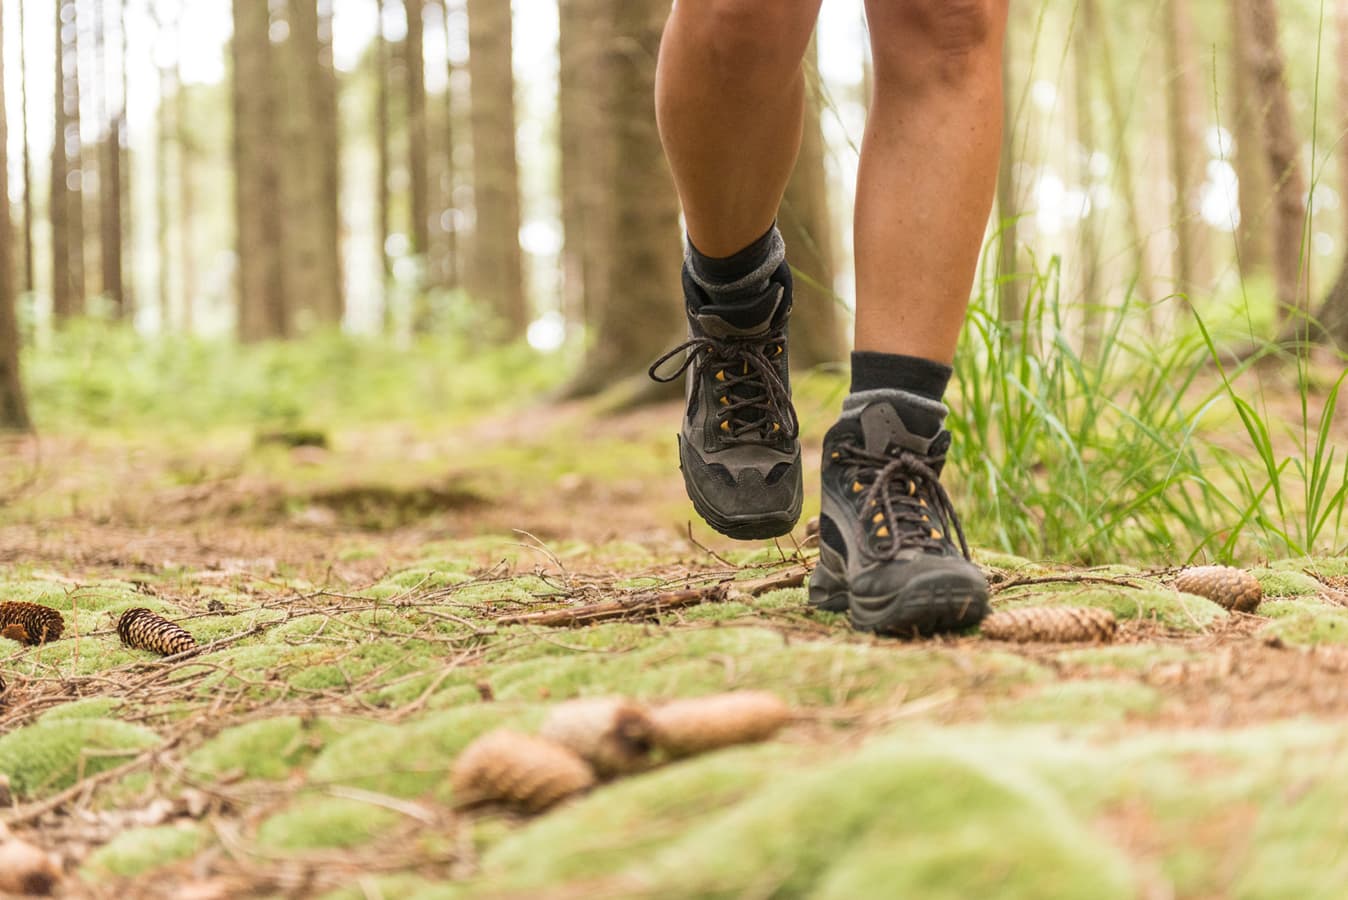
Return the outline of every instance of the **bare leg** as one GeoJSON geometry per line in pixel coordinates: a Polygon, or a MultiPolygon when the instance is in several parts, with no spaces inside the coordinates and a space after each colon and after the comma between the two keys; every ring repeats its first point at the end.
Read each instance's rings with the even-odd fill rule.
{"type": "Polygon", "coordinates": [[[994,194],[1003,119],[1001,104],[1001,55],[1009,0],[866,0],[875,64],[874,97],[863,141],[855,216],[857,283],[856,349],[913,356],[949,364],[953,359],[994,194]]]}
{"type": "Polygon", "coordinates": [[[657,117],[666,152],[682,201],[690,240],[703,254],[726,258],[749,245],[771,228],[798,153],[803,121],[803,60],[822,0],[676,0],[661,46],[656,87],[657,117]]]}

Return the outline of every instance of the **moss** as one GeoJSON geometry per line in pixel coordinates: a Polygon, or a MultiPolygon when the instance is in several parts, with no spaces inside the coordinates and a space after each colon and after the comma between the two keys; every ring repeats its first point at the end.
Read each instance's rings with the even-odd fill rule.
{"type": "Polygon", "coordinates": [[[83,864],[82,873],[88,877],[96,879],[109,875],[120,877],[132,877],[192,856],[206,844],[206,834],[200,826],[193,824],[137,828],[120,832],[107,844],[90,855],[83,864]]]}
{"type": "Polygon", "coordinates": [[[188,755],[184,763],[197,777],[214,778],[229,773],[240,773],[248,779],[283,780],[297,767],[312,759],[335,735],[349,730],[353,727],[349,722],[327,719],[306,721],[297,716],[282,716],[253,722],[226,729],[188,755]]]}
{"type": "Polygon", "coordinates": [[[53,708],[42,714],[39,720],[45,722],[65,720],[109,718],[114,711],[121,706],[120,701],[110,698],[93,697],[62,704],[53,708]]]}
{"type": "Polygon", "coordinates": [[[1025,558],[995,551],[980,549],[975,549],[973,555],[975,562],[985,568],[1021,574],[1046,570],[1043,566],[1025,558]]]}
{"type": "Polygon", "coordinates": [[[350,799],[315,795],[300,796],[284,810],[268,818],[258,829],[257,843],[270,851],[352,848],[370,842],[397,822],[401,816],[386,808],[350,799]]]}
{"type": "Polygon", "coordinates": [[[1056,592],[1046,596],[1018,594],[1014,598],[997,604],[998,608],[1012,609],[1025,606],[1062,605],[1103,608],[1111,610],[1120,619],[1148,620],[1177,630],[1201,630],[1226,616],[1226,611],[1207,599],[1166,589],[1141,589],[1121,587],[1099,587],[1056,592]]]}
{"type": "Polygon", "coordinates": [[[764,784],[799,765],[804,756],[803,750],[779,745],[764,745],[711,754],[640,776],[623,779],[557,811],[500,840],[483,856],[483,886],[496,890],[515,890],[556,885],[562,881],[613,874],[634,854],[654,850],[677,838],[690,823],[732,806],[757,792],[764,784]]]}
{"type": "Polygon", "coordinates": [[[439,786],[447,792],[447,775],[455,757],[474,738],[496,727],[510,726],[530,731],[541,722],[543,711],[538,708],[501,703],[491,703],[436,713],[403,725],[372,725],[338,739],[325,748],[309,769],[309,781],[315,784],[343,784],[400,797],[416,797],[439,786]]]}
{"type": "Polygon", "coordinates": [[[396,678],[434,665],[432,645],[419,641],[375,640],[353,646],[313,651],[305,661],[305,665],[289,677],[289,684],[294,688],[313,691],[337,688],[348,688],[379,670],[381,680],[396,678]]]}
{"type": "Polygon", "coordinates": [[[1348,609],[1323,605],[1298,604],[1298,608],[1290,610],[1276,610],[1279,614],[1272,623],[1264,627],[1260,633],[1266,637],[1276,637],[1288,643],[1313,645],[1348,642],[1348,609]]]}
{"type": "Polygon", "coordinates": [[[1117,722],[1133,716],[1152,713],[1161,706],[1161,696],[1152,688],[1132,682],[1098,681],[1076,681],[1051,684],[1040,688],[1032,695],[994,706],[991,711],[992,717],[998,720],[1020,722],[1056,722],[1073,727],[1088,723],[1117,722]]]}
{"type": "Polygon", "coordinates": [[[38,722],[0,737],[0,772],[8,773],[14,793],[22,797],[32,797],[61,790],[73,784],[76,780],[119,765],[140,751],[159,744],[159,737],[149,729],[109,719],[95,718],[38,722]]]}
{"type": "Polygon", "coordinates": [[[1270,568],[1263,568],[1252,572],[1263,588],[1266,597],[1293,597],[1319,594],[1324,587],[1316,579],[1299,571],[1289,571],[1270,568]]]}
{"type": "Polygon", "coordinates": [[[1065,665],[1085,666],[1098,669],[1133,672],[1145,671],[1160,663],[1184,661],[1196,657],[1194,652],[1183,647],[1151,644],[1137,644],[1086,648],[1062,651],[1056,655],[1056,659],[1065,665]]]}
{"type": "Polygon", "coordinates": [[[452,884],[439,884],[418,876],[399,874],[362,878],[359,885],[339,889],[320,896],[322,900],[366,900],[371,896],[395,898],[402,900],[457,900],[465,895],[462,887],[452,884]]]}
{"type": "Polygon", "coordinates": [[[682,837],[620,875],[621,882],[652,894],[715,897],[758,895],[972,897],[1132,897],[1137,893],[1124,858],[1101,842],[1039,782],[1001,758],[994,764],[954,741],[932,749],[913,749],[903,739],[883,741],[811,773],[783,773],[772,785],[725,812],[695,822],[682,837]]]}

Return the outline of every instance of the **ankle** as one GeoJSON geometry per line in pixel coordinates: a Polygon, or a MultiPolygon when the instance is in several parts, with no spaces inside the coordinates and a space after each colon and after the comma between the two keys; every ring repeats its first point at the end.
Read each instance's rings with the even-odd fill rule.
{"type": "Polygon", "coordinates": [[[711,305],[724,306],[742,305],[754,302],[767,291],[772,277],[785,259],[785,245],[775,223],[766,233],[736,253],[725,257],[712,257],[700,252],[689,237],[686,245],[685,266],[692,280],[707,297],[711,305]]]}

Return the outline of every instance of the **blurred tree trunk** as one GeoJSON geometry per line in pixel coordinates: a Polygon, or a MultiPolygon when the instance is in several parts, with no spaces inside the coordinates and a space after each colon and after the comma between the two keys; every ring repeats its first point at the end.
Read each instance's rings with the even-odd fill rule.
{"type": "Polygon", "coordinates": [[[1274,224],[1274,269],[1277,300],[1284,336],[1301,341],[1306,337],[1308,321],[1308,267],[1302,264],[1303,234],[1306,218],[1306,182],[1300,159],[1300,143],[1295,130],[1284,60],[1279,43],[1278,17],[1275,0],[1237,0],[1248,5],[1251,40],[1248,61],[1257,91],[1256,99],[1263,112],[1262,123],[1263,144],[1274,182],[1275,213],[1274,224]]]}
{"type": "MultiPolygon", "coordinates": [[[[19,367],[19,345],[13,265],[14,254],[12,224],[7,200],[0,204],[0,430],[13,430],[26,431],[31,428],[21,383],[19,367]]],[[[8,133],[5,98],[0,91],[0,199],[8,197],[8,133]]],[[[3,52],[4,38],[3,25],[0,21],[0,72],[4,69],[3,52]]]]}
{"type": "Polygon", "coordinates": [[[1100,218],[1093,206],[1091,165],[1097,146],[1093,105],[1094,93],[1092,82],[1095,33],[1098,27],[1092,6],[1083,3],[1078,7],[1076,26],[1072,39],[1075,115],[1078,145],[1080,149],[1078,179],[1084,191],[1079,228],[1079,252],[1081,272],[1083,329],[1083,346],[1090,355],[1099,344],[1103,301],[1100,282],[1101,228],[1100,218]]]}
{"type": "MultiPolygon", "coordinates": [[[[604,157],[623,161],[611,170],[607,201],[612,212],[606,216],[605,284],[622,286],[622,291],[605,290],[603,304],[591,303],[589,310],[591,337],[584,365],[567,392],[575,397],[596,393],[641,373],[647,363],[686,333],[679,293],[681,254],[678,202],[656,128],[654,110],[655,61],[661,34],[669,10],[665,0],[606,0],[605,9],[613,28],[603,63],[605,94],[590,101],[604,104],[603,130],[592,137],[610,142],[604,157]]],[[[635,399],[664,395],[661,389],[648,389],[635,399]]]]}
{"type": "Polygon", "coordinates": [[[281,67],[275,66],[269,37],[270,19],[267,4],[251,0],[232,0],[235,30],[232,43],[234,128],[233,143],[239,296],[238,335],[245,343],[288,336],[290,329],[282,264],[284,250],[281,214],[281,161],[278,137],[277,82],[281,67]]]}
{"type": "Polygon", "coordinates": [[[1176,236],[1174,270],[1176,292],[1191,298],[1205,280],[1200,267],[1206,258],[1203,247],[1207,233],[1198,214],[1199,202],[1198,192],[1203,180],[1204,154],[1199,151],[1203,146],[1196,109],[1199,92],[1193,56],[1194,29],[1189,0],[1166,0],[1164,32],[1165,63],[1167,76],[1167,123],[1171,178],[1175,188],[1172,212],[1173,228],[1176,236]]]}
{"type": "Polygon", "coordinates": [[[812,39],[807,60],[808,90],[802,143],[796,165],[785,193],[780,225],[796,275],[795,284],[791,362],[802,369],[842,360],[846,352],[837,312],[838,304],[834,288],[836,272],[835,229],[829,206],[826,148],[821,127],[823,89],[818,70],[817,43],[812,39]]]}
{"type": "MultiPolygon", "coordinates": [[[[181,106],[178,101],[181,85],[178,75],[177,52],[172,66],[162,60],[158,66],[159,80],[159,101],[155,113],[156,132],[155,181],[156,261],[156,297],[162,334],[171,333],[175,324],[172,310],[171,227],[170,191],[172,183],[169,162],[174,125],[173,118],[180,114],[181,106]]],[[[162,10],[162,0],[151,5],[151,13],[155,23],[157,39],[163,41],[165,35],[171,33],[166,16],[162,10]]],[[[183,159],[179,150],[179,166],[183,159]]]]}
{"type": "Polygon", "coordinates": [[[108,18],[103,0],[94,6],[94,39],[97,82],[95,90],[100,132],[99,150],[99,233],[101,291],[112,304],[112,316],[120,320],[128,314],[122,265],[123,253],[122,195],[123,179],[122,133],[125,107],[124,100],[118,102],[118,110],[111,110],[108,100],[109,69],[108,52],[108,18]]]}
{"type": "Polygon", "coordinates": [[[388,289],[392,271],[388,248],[391,217],[389,183],[391,163],[390,136],[389,70],[390,54],[384,31],[384,0],[375,0],[377,25],[375,35],[376,120],[375,125],[376,155],[376,209],[377,217],[376,238],[381,277],[379,286],[385,332],[391,332],[393,325],[388,289]]]}
{"type": "Polygon", "coordinates": [[[607,0],[559,0],[559,90],[560,194],[563,231],[562,274],[563,312],[568,325],[580,327],[586,323],[589,310],[606,301],[603,243],[607,234],[601,218],[606,212],[606,174],[612,171],[612,161],[606,154],[612,145],[597,139],[604,127],[605,108],[599,100],[606,89],[603,62],[611,20],[605,13],[607,0]]]}
{"type": "Polygon", "coordinates": [[[21,116],[20,129],[22,152],[23,204],[23,248],[24,270],[23,288],[26,293],[33,293],[36,283],[33,227],[34,211],[32,192],[33,180],[31,154],[28,133],[28,99],[26,50],[25,1],[19,0],[18,5],[20,90],[21,94],[21,116]]]}
{"type": "Polygon", "coordinates": [[[457,208],[458,175],[456,162],[458,105],[455,96],[456,66],[452,50],[454,41],[453,22],[450,0],[440,0],[443,27],[446,44],[446,85],[443,113],[444,117],[443,144],[441,149],[442,179],[441,183],[443,248],[438,267],[438,279],[444,287],[451,290],[458,288],[461,282],[458,233],[459,219],[457,208]]]}
{"type": "MultiPolygon", "coordinates": [[[[404,0],[407,22],[405,74],[407,144],[410,199],[410,249],[418,270],[412,327],[415,333],[424,333],[430,329],[430,311],[426,294],[428,257],[430,239],[429,222],[428,128],[427,121],[424,55],[424,0],[404,0]]],[[[507,20],[510,6],[506,2],[507,20]]]]}
{"type": "MultiPolygon", "coordinates": [[[[1128,117],[1114,64],[1112,40],[1109,27],[1097,28],[1092,31],[1099,51],[1110,124],[1110,137],[1120,189],[1126,208],[1126,224],[1134,255],[1134,271],[1137,295],[1147,307],[1149,322],[1154,319],[1152,274],[1148,251],[1149,242],[1143,228],[1129,142],[1128,117]]],[[[1087,8],[1093,21],[1098,24],[1101,20],[1097,0],[1082,0],[1082,5],[1087,8]]]]}
{"type": "Polygon", "coordinates": [[[341,191],[341,147],[338,96],[339,84],[334,55],[333,13],[335,0],[317,0],[317,58],[318,76],[316,80],[315,99],[318,124],[319,152],[321,228],[319,244],[320,255],[327,263],[322,284],[322,298],[325,305],[323,321],[331,326],[340,327],[345,313],[340,203],[341,191]]]}
{"type": "Polygon", "coordinates": [[[1009,25],[1006,33],[1002,64],[1002,111],[1004,118],[1003,135],[1000,150],[997,190],[997,206],[999,222],[997,241],[997,290],[999,317],[1002,323],[1019,322],[1023,317],[1023,287],[1019,278],[1018,247],[1018,223],[1021,213],[1015,167],[1015,118],[1012,39],[1013,26],[1009,25]]]}
{"type": "Polygon", "coordinates": [[[195,235],[195,196],[193,180],[196,145],[191,132],[190,107],[186,89],[182,82],[180,57],[176,55],[172,70],[173,86],[173,115],[177,156],[178,232],[181,316],[181,332],[189,336],[194,332],[197,289],[195,235]]]}
{"type": "Polygon", "coordinates": [[[512,339],[523,337],[530,320],[524,285],[522,249],[520,245],[521,209],[517,155],[510,4],[499,0],[468,0],[474,205],[476,219],[471,288],[473,298],[487,305],[506,325],[505,337],[512,339]]]}
{"type": "Polygon", "coordinates": [[[1232,43],[1232,61],[1230,79],[1232,103],[1228,116],[1233,126],[1235,146],[1234,163],[1238,180],[1238,201],[1240,224],[1236,233],[1237,261],[1242,276],[1247,278],[1268,268],[1273,255],[1272,238],[1268,215],[1273,188],[1267,157],[1263,151],[1259,92],[1250,63],[1253,42],[1248,5],[1242,0],[1230,4],[1232,43]]]}
{"type": "MultiPolygon", "coordinates": [[[[1343,238],[1346,248],[1337,278],[1325,298],[1315,318],[1319,331],[1316,336],[1336,344],[1343,350],[1348,350],[1348,202],[1340,201],[1344,212],[1343,238]]],[[[1337,68],[1340,133],[1339,148],[1340,190],[1343,195],[1348,196],[1348,139],[1341,136],[1348,133],[1348,0],[1335,0],[1335,16],[1339,51],[1337,68]]]]}
{"type": "Polygon", "coordinates": [[[83,232],[79,195],[73,190],[79,178],[79,133],[76,28],[74,18],[75,4],[69,0],[55,2],[54,99],[54,132],[50,178],[49,216],[50,220],[53,270],[52,304],[54,317],[58,322],[83,314],[85,298],[83,272],[83,232]]]}
{"type": "MultiPolygon", "coordinates": [[[[288,0],[287,11],[289,30],[287,41],[281,46],[286,101],[282,118],[287,132],[283,156],[283,186],[286,301],[291,310],[291,327],[305,330],[340,325],[342,305],[334,181],[338,148],[336,136],[335,75],[332,66],[330,35],[326,41],[319,36],[323,21],[317,0],[288,0]]],[[[330,0],[324,0],[325,12],[330,6],[330,0]]]]}

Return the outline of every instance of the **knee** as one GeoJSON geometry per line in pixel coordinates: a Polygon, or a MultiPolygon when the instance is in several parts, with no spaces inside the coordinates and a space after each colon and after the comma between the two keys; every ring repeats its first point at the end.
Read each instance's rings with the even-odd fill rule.
{"type": "Polygon", "coordinates": [[[763,76],[773,78],[784,78],[800,66],[814,23],[817,5],[810,0],[677,0],[699,40],[718,68],[734,72],[739,77],[763,76]]]}
{"type": "Polygon", "coordinates": [[[877,83],[899,82],[908,87],[930,83],[959,83],[985,65],[999,66],[1006,19],[1008,0],[869,0],[867,5],[877,83]]]}

